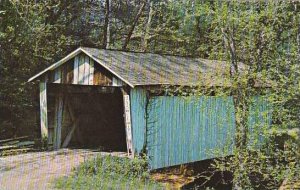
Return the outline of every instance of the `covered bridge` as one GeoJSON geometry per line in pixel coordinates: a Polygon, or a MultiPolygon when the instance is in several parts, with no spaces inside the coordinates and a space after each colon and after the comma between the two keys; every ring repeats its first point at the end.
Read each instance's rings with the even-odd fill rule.
{"type": "MultiPolygon", "coordinates": [[[[224,62],[174,56],[161,55],[148,53],[138,53],[80,47],[59,61],[32,77],[29,81],[39,80],[40,86],[40,110],[41,132],[43,138],[47,139],[48,145],[56,149],[69,146],[92,147],[100,147],[104,150],[115,151],[126,151],[132,156],[146,153],[149,158],[150,166],[154,169],[198,161],[216,157],[230,155],[234,144],[235,121],[233,101],[233,97],[195,96],[188,98],[169,94],[168,89],[175,86],[185,86],[192,91],[191,86],[201,85],[212,86],[223,86],[230,85],[225,76],[229,68],[224,62]]],[[[268,109],[267,103],[262,98],[256,97],[256,103],[250,109],[253,113],[249,121],[255,124],[264,124],[270,122],[270,113],[263,117],[261,113],[268,109]]]]}

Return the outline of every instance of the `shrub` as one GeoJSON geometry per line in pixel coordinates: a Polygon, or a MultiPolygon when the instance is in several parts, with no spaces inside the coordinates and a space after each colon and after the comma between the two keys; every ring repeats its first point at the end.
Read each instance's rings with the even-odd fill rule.
{"type": "Polygon", "coordinates": [[[163,187],[151,180],[147,163],[146,159],[139,159],[137,158],[131,159],[123,157],[105,156],[98,156],[93,159],[86,161],[77,168],[76,168],[71,176],[63,178],[57,179],[55,187],[61,189],[132,189],[130,188],[139,189],[163,189],[163,187]]]}

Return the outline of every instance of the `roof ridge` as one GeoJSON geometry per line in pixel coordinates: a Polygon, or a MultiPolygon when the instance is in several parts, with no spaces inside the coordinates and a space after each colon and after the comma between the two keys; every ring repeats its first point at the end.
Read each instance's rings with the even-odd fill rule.
{"type": "MultiPolygon", "coordinates": [[[[91,49],[102,50],[107,51],[124,52],[130,53],[143,54],[148,54],[164,56],[178,57],[189,58],[195,58],[200,59],[213,61],[212,59],[208,59],[196,56],[189,55],[183,56],[185,55],[170,54],[164,53],[150,52],[134,51],[129,50],[115,49],[105,49],[101,48],[93,47],[80,46],[80,48],[86,49],[84,48],[91,49]]],[[[217,61],[222,61],[220,60],[214,60],[217,61]]]]}

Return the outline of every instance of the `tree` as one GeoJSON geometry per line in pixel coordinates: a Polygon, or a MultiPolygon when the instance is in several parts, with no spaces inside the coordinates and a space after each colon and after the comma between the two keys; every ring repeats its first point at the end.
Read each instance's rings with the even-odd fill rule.
{"type": "Polygon", "coordinates": [[[24,134],[22,135],[32,134],[32,132],[37,125],[32,113],[38,105],[36,100],[31,97],[36,97],[36,91],[34,87],[26,82],[31,75],[51,63],[66,51],[70,51],[69,47],[72,46],[72,37],[66,37],[66,26],[70,26],[70,24],[75,17],[69,16],[80,6],[76,1],[73,5],[57,2],[54,6],[53,2],[19,1],[7,0],[0,3],[0,8],[1,12],[0,43],[1,48],[0,67],[1,82],[0,99],[1,99],[0,108],[1,112],[0,117],[1,138],[24,134]],[[62,19],[63,21],[65,25],[62,25],[62,19]],[[56,9],[59,11],[52,11],[56,9]],[[65,11],[60,11],[62,9],[65,11]]]}
{"type": "Polygon", "coordinates": [[[106,0],[105,5],[105,21],[104,26],[103,39],[103,43],[102,47],[105,49],[109,48],[110,42],[110,26],[109,22],[110,8],[110,0],[106,0]]]}
{"type": "Polygon", "coordinates": [[[125,38],[124,45],[123,43],[122,49],[125,50],[127,49],[128,44],[130,41],[130,39],[137,24],[139,20],[139,19],[141,16],[145,6],[146,6],[146,1],[144,0],[140,6],[140,7],[133,21],[132,25],[131,25],[128,33],[126,37],[125,38]]]}
{"type": "MultiPolygon", "coordinates": [[[[217,160],[214,166],[219,171],[230,171],[233,175],[234,189],[257,188],[277,188],[284,179],[290,179],[298,176],[299,164],[299,146],[293,138],[300,138],[296,135],[285,138],[285,149],[278,148],[278,140],[271,139],[278,139],[278,134],[288,134],[291,128],[299,128],[299,105],[299,90],[298,82],[299,78],[299,54],[297,40],[299,33],[299,3],[283,2],[233,2],[218,2],[213,5],[207,5],[206,11],[211,24],[210,28],[214,29],[210,35],[211,40],[216,44],[210,54],[211,58],[226,60],[231,67],[228,76],[232,84],[229,92],[234,98],[236,114],[236,147],[232,158],[217,160]],[[272,105],[272,123],[271,127],[258,125],[256,130],[252,131],[249,121],[252,101],[252,97],[258,95],[264,95],[272,105]],[[263,136],[266,142],[263,146],[261,141],[253,141],[253,135],[256,139],[263,136]],[[265,87],[258,90],[256,85],[265,87]],[[291,101],[295,104],[290,105],[291,101]]],[[[217,93],[223,93],[227,89],[213,89],[217,93]]]]}
{"type": "Polygon", "coordinates": [[[225,159],[217,159],[213,166],[216,172],[230,172],[233,176],[232,182],[236,189],[247,188],[277,188],[282,181],[297,177],[297,170],[299,170],[299,141],[296,132],[300,125],[300,75],[299,71],[300,49],[300,18],[298,2],[270,1],[206,1],[184,0],[119,0],[111,1],[107,0],[67,1],[59,0],[51,1],[21,0],[3,0],[0,6],[0,138],[21,134],[25,131],[32,134],[33,126],[38,129],[38,123],[31,117],[38,102],[31,97],[36,97],[34,85],[26,84],[27,79],[35,73],[56,61],[64,55],[81,45],[102,48],[118,49],[201,57],[226,61],[231,68],[223,79],[231,83],[231,87],[211,87],[203,89],[203,85],[198,86],[198,95],[229,95],[234,97],[237,130],[236,139],[236,147],[233,152],[233,156],[225,159]],[[257,95],[263,95],[272,105],[272,121],[271,126],[258,126],[255,134],[249,126],[249,112],[253,111],[251,107],[252,98],[257,95]],[[253,135],[265,138],[268,143],[261,145],[255,141],[253,135]],[[24,123],[28,123],[27,130],[19,130],[24,128],[24,123]],[[262,85],[266,88],[256,88],[262,85]]]}

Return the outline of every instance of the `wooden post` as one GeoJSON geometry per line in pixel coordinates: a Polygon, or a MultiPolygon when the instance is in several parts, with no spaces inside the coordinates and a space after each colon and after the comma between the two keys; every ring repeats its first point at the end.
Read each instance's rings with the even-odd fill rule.
{"type": "Polygon", "coordinates": [[[134,153],[132,141],[132,135],[131,122],[130,105],[130,97],[127,92],[123,89],[122,90],[124,106],[124,116],[126,132],[126,136],[127,146],[128,155],[129,157],[131,152],[131,156],[134,157],[134,153]]]}
{"type": "Polygon", "coordinates": [[[48,124],[47,107],[47,82],[46,80],[42,82],[41,81],[39,85],[40,89],[40,117],[41,131],[41,135],[42,139],[47,138],[48,138],[48,124]]]}
{"type": "Polygon", "coordinates": [[[61,93],[59,93],[58,97],[56,97],[55,114],[55,124],[54,129],[55,133],[54,144],[54,149],[56,150],[60,148],[61,146],[61,134],[62,130],[63,114],[63,94],[61,93]]]}

